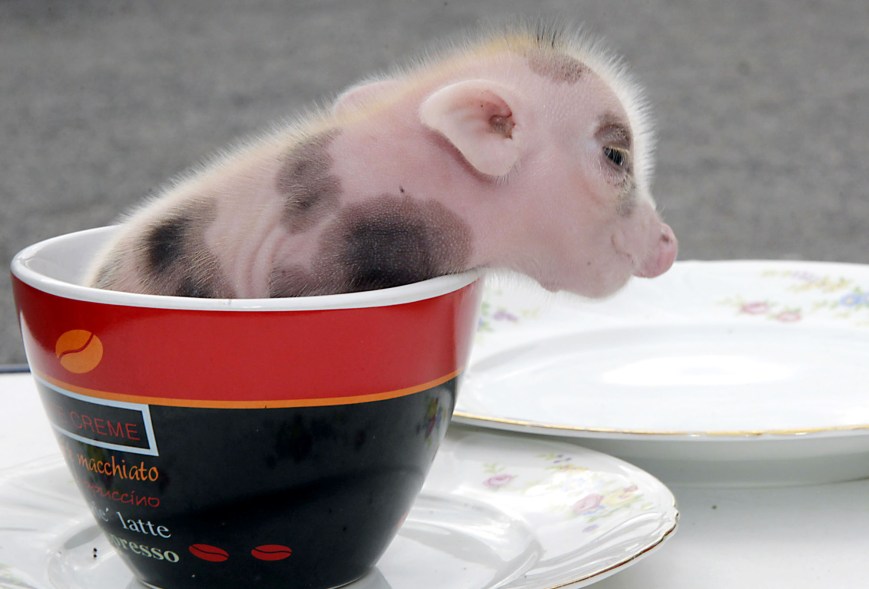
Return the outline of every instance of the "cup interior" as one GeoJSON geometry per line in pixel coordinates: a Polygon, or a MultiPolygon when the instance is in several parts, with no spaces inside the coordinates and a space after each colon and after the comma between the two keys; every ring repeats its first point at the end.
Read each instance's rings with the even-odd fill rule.
{"type": "Polygon", "coordinates": [[[438,277],[412,284],[378,290],[341,294],[286,298],[230,299],[209,299],[119,292],[84,286],[84,280],[90,263],[106,245],[118,228],[114,226],[107,226],[54,237],[25,248],[14,257],[11,267],[12,273],[25,283],[50,294],[88,301],[142,307],[213,310],[297,310],[357,308],[408,303],[438,296],[458,289],[480,278],[481,272],[473,270],[458,274],[438,277]]]}

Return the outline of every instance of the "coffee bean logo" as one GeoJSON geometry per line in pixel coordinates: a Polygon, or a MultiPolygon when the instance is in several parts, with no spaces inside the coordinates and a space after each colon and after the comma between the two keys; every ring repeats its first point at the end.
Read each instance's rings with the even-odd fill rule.
{"type": "Polygon", "coordinates": [[[210,562],[223,562],[229,559],[229,553],[224,549],[214,546],[206,544],[194,544],[188,547],[191,554],[203,560],[210,562]]]}
{"type": "Polygon", "coordinates": [[[62,367],[72,373],[81,374],[89,372],[97,367],[103,357],[103,345],[100,339],[92,332],[80,329],[65,331],[56,341],[55,352],[62,367]]]}
{"type": "MultiPolygon", "coordinates": [[[[251,555],[255,558],[262,561],[278,561],[286,559],[292,555],[292,549],[287,546],[275,544],[267,544],[255,547],[251,551],[251,555]]],[[[228,560],[230,555],[227,551],[219,547],[206,544],[198,543],[187,547],[190,553],[200,559],[208,562],[219,563],[228,560]]]]}
{"type": "Polygon", "coordinates": [[[292,553],[292,549],[283,545],[269,544],[267,545],[261,545],[256,547],[251,550],[251,555],[258,560],[267,561],[276,561],[283,560],[290,557],[292,553]]]}

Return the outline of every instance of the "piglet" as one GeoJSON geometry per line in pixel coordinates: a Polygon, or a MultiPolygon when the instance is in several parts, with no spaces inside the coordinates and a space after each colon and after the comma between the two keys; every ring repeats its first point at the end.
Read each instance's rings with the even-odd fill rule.
{"type": "Polygon", "coordinates": [[[249,298],[306,296],[386,288],[474,268],[508,269],[527,275],[550,291],[564,290],[590,297],[609,296],[633,276],[654,277],[669,269],[677,255],[677,239],[658,214],[650,192],[652,141],[646,103],[621,62],[582,37],[518,25],[481,35],[422,63],[356,85],[339,96],[333,105],[245,144],[181,178],[125,220],[116,237],[96,259],[87,283],[98,288],[189,297],[249,298]]]}

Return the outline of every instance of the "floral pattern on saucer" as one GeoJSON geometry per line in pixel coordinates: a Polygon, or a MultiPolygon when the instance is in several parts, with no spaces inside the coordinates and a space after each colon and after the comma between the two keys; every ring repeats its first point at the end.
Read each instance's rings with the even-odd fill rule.
{"type": "MultiPolygon", "coordinates": [[[[520,439],[504,434],[465,431],[451,427],[433,464],[424,489],[395,538],[370,575],[345,587],[363,589],[411,587],[418,589],[486,589],[538,589],[542,587],[582,588],[632,565],[658,549],[675,531],[679,518],[672,493],[648,473],[609,456],[578,447],[542,439],[520,439]],[[611,481],[634,486],[628,494],[655,504],[638,519],[629,509],[619,509],[625,498],[601,489],[611,481]],[[513,495],[503,484],[499,490],[470,476],[490,469],[485,463],[494,461],[496,471],[516,477],[512,484],[523,484],[522,492],[513,495]],[[552,505],[563,503],[569,498],[572,517],[550,512],[552,505]],[[589,519],[607,517],[598,525],[589,519]]],[[[11,589],[103,589],[107,587],[139,587],[107,538],[98,530],[61,459],[55,455],[0,472],[0,587],[11,589]]]]}
{"type": "MultiPolygon", "coordinates": [[[[563,453],[548,453],[536,455],[540,462],[538,469],[528,469],[496,462],[484,463],[482,486],[491,491],[501,493],[510,493],[524,497],[545,496],[550,498],[547,504],[551,512],[567,519],[582,518],[589,524],[609,517],[624,510],[635,509],[641,511],[653,509],[655,504],[644,498],[638,486],[632,482],[576,464],[573,456],[563,453]]],[[[588,525],[583,531],[590,532],[597,530],[598,525],[588,525]]]]}

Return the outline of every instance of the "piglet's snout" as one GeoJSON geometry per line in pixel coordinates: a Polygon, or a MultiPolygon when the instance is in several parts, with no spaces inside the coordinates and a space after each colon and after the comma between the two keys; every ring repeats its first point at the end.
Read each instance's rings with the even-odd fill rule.
{"type": "Polygon", "coordinates": [[[660,223],[660,235],[655,244],[649,250],[644,260],[635,271],[635,275],[639,277],[652,278],[660,275],[670,269],[676,259],[678,251],[678,241],[671,227],[664,223],[660,223]]]}

